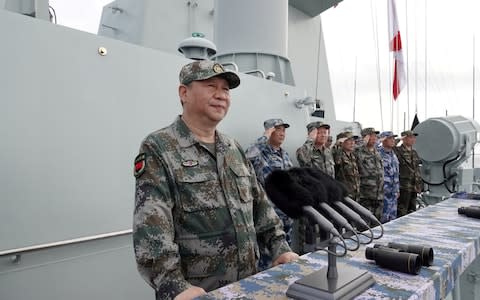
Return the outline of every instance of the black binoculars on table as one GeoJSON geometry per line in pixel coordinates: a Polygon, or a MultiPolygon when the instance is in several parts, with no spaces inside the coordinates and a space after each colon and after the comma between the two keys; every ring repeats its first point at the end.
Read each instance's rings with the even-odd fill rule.
{"type": "Polygon", "coordinates": [[[396,271],[412,274],[417,274],[420,272],[421,266],[429,266],[433,264],[434,253],[432,248],[418,245],[412,245],[396,243],[391,242],[386,245],[375,244],[373,248],[369,247],[366,248],[365,253],[367,259],[374,260],[377,265],[396,271]]]}
{"type": "Polygon", "coordinates": [[[468,217],[476,218],[480,219],[480,206],[471,206],[467,207],[459,207],[458,210],[458,214],[463,214],[467,216],[468,217]]]}

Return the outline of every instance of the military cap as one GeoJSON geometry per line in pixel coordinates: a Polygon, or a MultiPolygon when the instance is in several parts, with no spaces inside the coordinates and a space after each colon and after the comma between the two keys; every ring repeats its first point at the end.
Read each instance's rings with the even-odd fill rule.
{"type": "Polygon", "coordinates": [[[201,60],[192,62],[182,67],[179,76],[179,80],[181,84],[187,85],[194,81],[203,80],[218,76],[224,78],[228,83],[230,89],[236,88],[240,83],[240,79],[238,75],[233,71],[227,70],[219,63],[209,60],[201,60]]]}
{"type": "Polygon", "coordinates": [[[283,126],[286,128],[290,127],[291,126],[287,123],[286,123],[281,119],[269,119],[265,121],[264,122],[264,128],[266,129],[279,126],[283,126]]]}
{"type": "Polygon", "coordinates": [[[352,132],[346,131],[344,132],[342,132],[336,136],[337,141],[343,139],[342,141],[353,138],[353,139],[357,139],[359,137],[355,135],[354,136],[352,132]]]}
{"type": "Polygon", "coordinates": [[[418,133],[416,133],[410,130],[406,130],[408,131],[403,131],[401,134],[402,137],[409,136],[418,136],[418,133]]]}
{"type": "Polygon", "coordinates": [[[375,130],[374,128],[370,127],[366,128],[361,131],[362,138],[363,137],[367,135],[374,134],[379,134],[380,132],[375,130]]]}
{"type": "Polygon", "coordinates": [[[396,135],[391,131],[385,131],[383,132],[379,135],[379,138],[385,138],[392,137],[394,138],[398,136],[396,135]]]}
{"type": "Polygon", "coordinates": [[[324,123],[320,121],[316,121],[314,122],[310,122],[306,127],[309,134],[314,128],[319,128],[324,127],[322,128],[330,129],[330,125],[324,123]]]}

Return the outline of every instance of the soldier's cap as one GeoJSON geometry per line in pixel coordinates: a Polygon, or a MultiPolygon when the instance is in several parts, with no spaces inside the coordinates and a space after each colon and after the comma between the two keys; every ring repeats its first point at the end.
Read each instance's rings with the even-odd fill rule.
{"type": "Polygon", "coordinates": [[[418,133],[416,133],[411,130],[406,130],[408,131],[404,131],[401,133],[401,137],[410,136],[418,136],[418,133]]]}
{"type": "Polygon", "coordinates": [[[266,129],[279,126],[284,126],[282,127],[287,128],[291,126],[287,123],[285,123],[282,119],[278,119],[278,118],[276,119],[269,119],[265,121],[264,122],[264,128],[266,129]]]}
{"type": "Polygon", "coordinates": [[[339,133],[336,137],[337,141],[342,142],[349,139],[358,139],[358,137],[357,135],[353,135],[353,133],[348,131],[347,131],[339,133]]]}
{"type": "Polygon", "coordinates": [[[209,60],[201,60],[192,62],[182,67],[179,76],[179,80],[181,84],[187,85],[194,81],[205,80],[216,76],[224,78],[228,83],[230,89],[236,88],[240,83],[240,79],[238,75],[233,71],[227,70],[219,63],[209,60]]]}
{"type": "Polygon", "coordinates": [[[316,121],[314,122],[310,122],[306,127],[309,134],[313,129],[318,128],[324,127],[322,128],[330,129],[330,125],[324,123],[320,121],[316,121]]]}
{"type": "Polygon", "coordinates": [[[369,128],[364,128],[361,132],[362,137],[367,136],[365,135],[375,134],[379,134],[380,132],[375,130],[373,127],[367,127],[369,128]]]}
{"type": "Polygon", "coordinates": [[[379,138],[387,138],[392,137],[394,138],[398,136],[398,135],[395,134],[391,131],[386,131],[382,132],[379,136],[379,138]]]}

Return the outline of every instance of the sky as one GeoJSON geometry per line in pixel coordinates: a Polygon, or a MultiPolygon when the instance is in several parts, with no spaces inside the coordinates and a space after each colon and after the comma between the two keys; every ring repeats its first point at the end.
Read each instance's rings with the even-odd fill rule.
{"type": "MultiPolygon", "coordinates": [[[[476,16],[480,10],[480,0],[395,0],[402,39],[404,58],[406,62],[407,84],[395,102],[392,97],[391,88],[393,57],[388,48],[387,0],[343,0],[335,8],[331,8],[321,14],[328,63],[337,118],[344,121],[358,121],[365,127],[373,126],[381,130],[392,130],[399,132],[409,127],[416,111],[420,121],[433,117],[449,115],[462,115],[480,121],[480,104],[473,109],[473,99],[479,97],[480,75],[480,21],[476,16]],[[475,72],[475,85],[473,81],[475,72]]],[[[58,24],[93,33],[97,32],[103,6],[112,0],[50,0],[50,4],[56,11],[58,24]]]]}

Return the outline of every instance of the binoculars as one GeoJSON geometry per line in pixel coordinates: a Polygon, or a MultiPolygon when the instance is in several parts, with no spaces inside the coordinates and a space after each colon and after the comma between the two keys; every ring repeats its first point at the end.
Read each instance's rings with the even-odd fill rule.
{"type": "Polygon", "coordinates": [[[458,214],[464,214],[468,217],[479,218],[480,220],[480,206],[470,206],[468,207],[459,207],[458,210],[458,214]]]}
{"type": "Polygon", "coordinates": [[[419,273],[422,265],[427,266],[432,265],[434,256],[433,249],[429,247],[396,243],[391,242],[386,245],[375,244],[373,248],[366,248],[365,254],[367,259],[374,260],[376,264],[389,269],[415,275],[419,273]]]}

